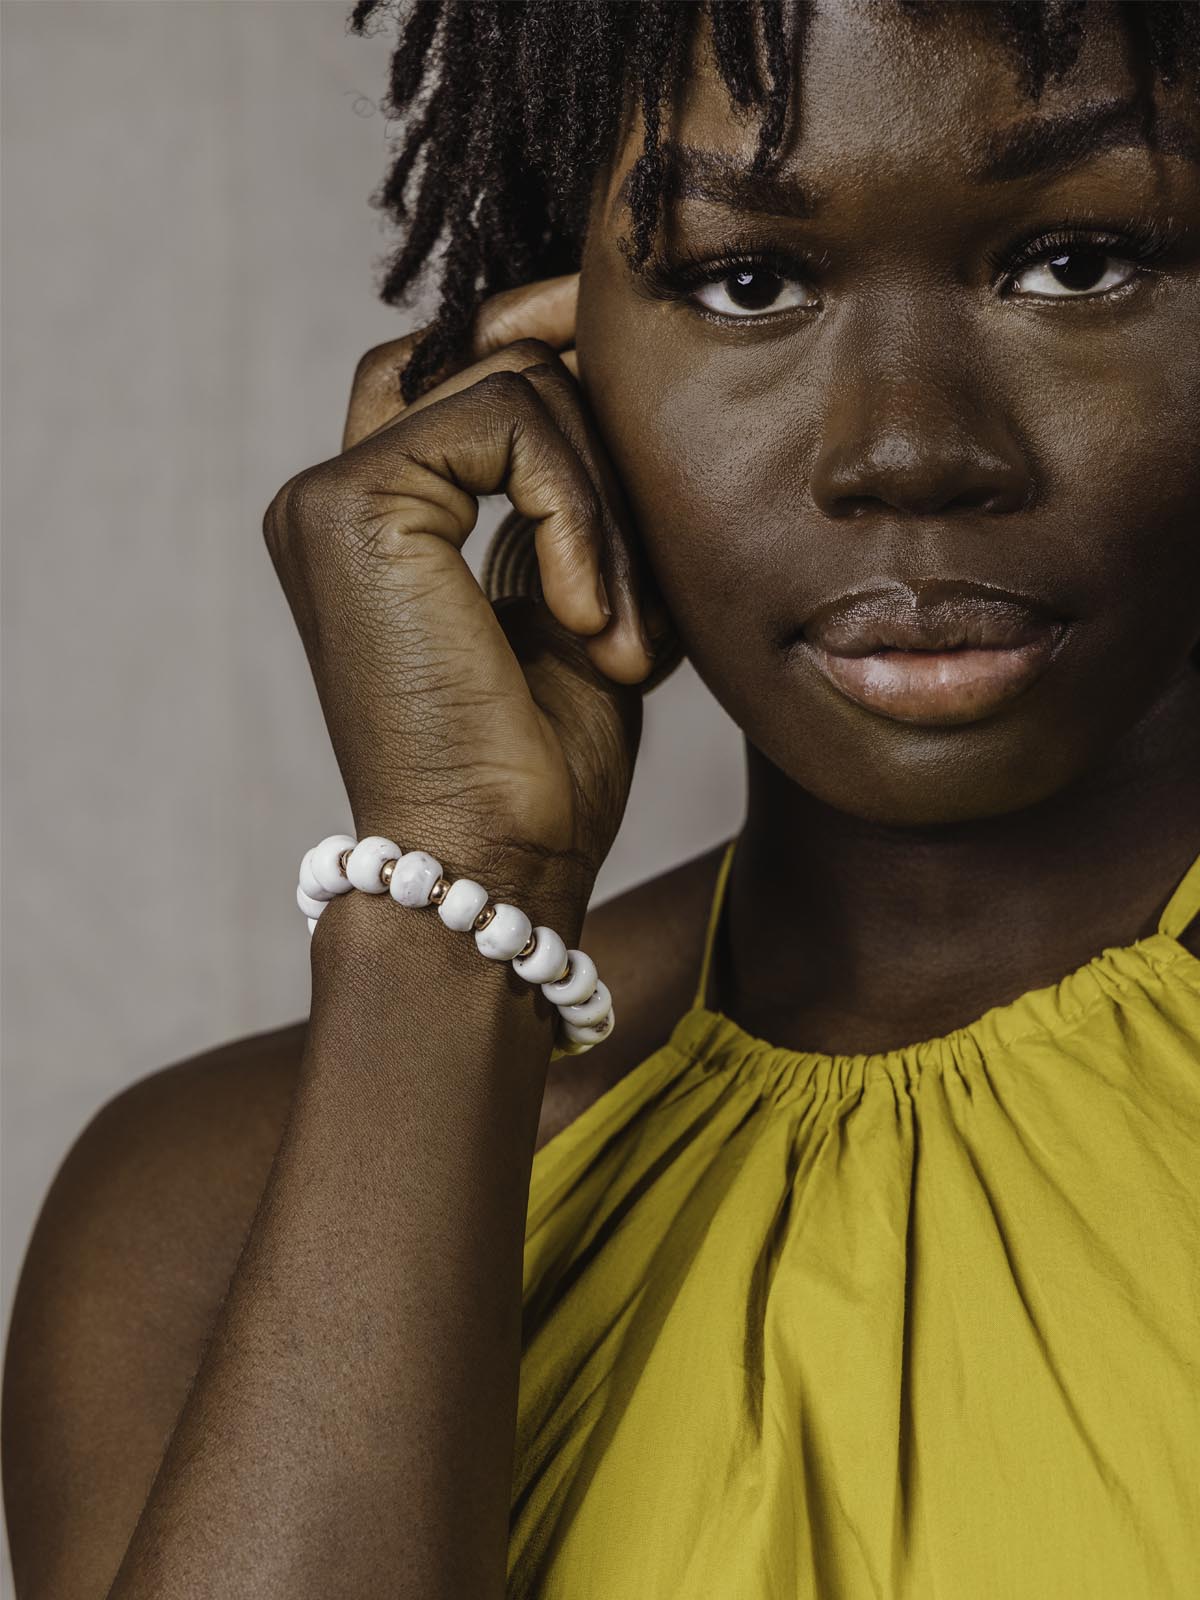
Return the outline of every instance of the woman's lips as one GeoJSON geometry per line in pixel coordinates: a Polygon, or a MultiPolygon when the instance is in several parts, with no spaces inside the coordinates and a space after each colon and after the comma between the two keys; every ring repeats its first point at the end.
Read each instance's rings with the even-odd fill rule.
{"type": "Polygon", "coordinates": [[[859,656],[837,655],[806,640],[802,643],[820,671],[843,693],[865,707],[900,721],[948,726],[973,721],[994,711],[1030,686],[1049,665],[1065,624],[1049,624],[1033,639],[1017,647],[960,647],[944,651],[885,648],[859,656]]]}
{"type": "Polygon", "coordinates": [[[798,642],[820,672],[843,694],[866,708],[899,721],[949,726],[979,720],[1025,691],[1049,666],[1069,626],[1004,591],[984,591],[983,586],[943,583],[933,604],[914,610],[911,591],[892,586],[882,591],[849,595],[813,614],[798,642]]]}

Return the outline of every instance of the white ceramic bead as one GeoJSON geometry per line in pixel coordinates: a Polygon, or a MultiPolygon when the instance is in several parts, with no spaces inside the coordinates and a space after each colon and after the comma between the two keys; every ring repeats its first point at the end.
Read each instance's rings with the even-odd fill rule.
{"type": "Polygon", "coordinates": [[[610,992],[602,980],[598,980],[593,995],[581,1002],[573,1004],[559,1004],[558,1010],[564,1020],[581,1026],[591,1026],[601,1023],[609,1013],[612,1004],[610,992]]]}
{"type": "Polygon", "coordinates": [[[611,1032],[615,1023],[615,1016],[610,1012],[604,1023],[591,1026],[578,1025],[562,1019],[559,1026],[565,1038],[574,1042],[591,1045],[599,1042],[611,1032]]]}
{"type": "Polygon", "coordinates": [[[354,887],[371,894],[381,894],[387,892],[387,887],[380,878],[380,869],[386,860],[400,858],[400,847],[384,836],[369,836],[358,842],[346,863],[346,876],[354,887]]]}
{"type": "Polygon", "coordinates": [[[518,975],[532,984],[540,984],[557,980],[567,959],[567,951],[564,941],[555,931],[543,925],[539,925],[532,929],[537,938],[537,943],[533,952],[525,958],[514,958],[512,964],[518,975]]]}
{"type": "Polygon", "coordinates": [[[582,950],[570,949],[566,952],[573,963],[571,969],[561,981],[541,984],[543,994],[556,1005],[579,1003],[589,998],[597,985],[597,970],[593,961],[582,950]]]}
{"type": "Polygon", "coordinates": [[[306,894],[302,886],[298,886],[296,893],[297,903],[306,917],[315,919],[319,917],[328,902],[316,899],[306,894]]]}
{"type": "Polygon", "coordinates": [[[456,931],[469,932],[474,921],[487,902],[488,892],[483,886],[468,878],[463,877],[454,881],[438,908],[439,915],[445,924],[456,931]]]}
{"type": "Polygon", "coordinates": [[[299,886],[312,900],[328,901],[336,897],[335,892],[325,888],[317,879],[311,865],[313,850],[309,849],[304,855],[299,870],[299,886]]]}
{"type": "Polygon", "coordinates": [[[420,850],[412,850],[401,855],[393,872],[390,884],[390,893],[393,900],[402,905],[417,907],[429,905],[429,892],[442,873],[441,864],[428,853],[420,850]]]}
{"type": "Polygon", "coordinates": [[[317,919],[311,917],[307,919],[308,930],[311,938],[317,924],[317,919]]]}
{"type": "Polygon", "coordinates": [[[476,931],[475,936],[477,947],[484,956],[498,960],[511,960],[527,943],[532,932],[532,925],[527,915],[517,907],[500,901],[495,906],[495,915],[486,927],[476,931]]]}
{"type": "Polygon", "coordinates": [[[319,842],[309,853],[309,868],[318,885],[332,896],[349,892],[353,886],[342,871],[339,860],[342,852],[355,846],[356,840],[349,835],[334,834],[319,842]]]}

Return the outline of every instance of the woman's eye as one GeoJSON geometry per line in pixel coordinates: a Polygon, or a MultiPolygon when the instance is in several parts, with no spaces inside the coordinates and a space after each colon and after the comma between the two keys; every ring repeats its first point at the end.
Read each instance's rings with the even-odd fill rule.
{"type": "Polygon", "coordinates": [[[1121,286],[1132,279],[1139,271],[1136,265],[1113,255],[1107,250],[1097,246],[1079,246],[1055,251],[1051,256],[1024,269],[1013,277],[1014,284],[1023,279],[1030,280],[1022,293],[1049,297],[1068,298],[1102,293],[1121,286]]]}
{"type": "Polygon", "coordinates": [[[726,273],[719,279],[704,283],[693,290],[693,298],[705,308],[718,314],[735,318],[782,310],[809,303],[803,297],[807,292],[799,281],[763,266],[746,263],[726,273]]]}
{"type": "MultiPolygon", "coordinates": [[[[1163,229],[1146,224],[1128,240],[1046,235],[1026,245],[1015,259],[1010,252],[989,252],[988,259],[1019,297],[1079,299],[1101,296],[1130,283],[1168,248],[1173,238],[1163,229]]],[[[766,317],[795,308],[820,307],[820,301],[805,279],[828,264],[827,255],[811,259],[728,258],[708,264],[687,263],[675,268],[663,266],[650,273],[652,291],[671,299],[683,299],[727,321],[766,317]]]]}

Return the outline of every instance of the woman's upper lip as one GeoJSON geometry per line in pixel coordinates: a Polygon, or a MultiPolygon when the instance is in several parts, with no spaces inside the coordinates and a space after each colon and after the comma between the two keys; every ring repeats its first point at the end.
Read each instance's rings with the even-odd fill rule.
{"type": "Polygon", "coordinates": [[[1014,648],[1031,642],[1063,618],[1044,602],[1026,594],[968,580],[932,579],[918,583],[890,582],[869,589],[847,592],[815,608],[802,625],[801,637],[836,655],[858,657],[886,648],[930,651],[954,649],[963,646],[982,648],[1014,648]]]}

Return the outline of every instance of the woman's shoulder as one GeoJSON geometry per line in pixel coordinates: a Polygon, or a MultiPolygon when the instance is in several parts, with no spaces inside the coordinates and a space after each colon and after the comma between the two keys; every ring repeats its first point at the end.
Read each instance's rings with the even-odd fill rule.
{"type": "Polygon", "coordinates": [[[23,1565],[67,1563],[75,1575],[115,1572],[203,1352],[262,1193],[290,1102],[303,1027],[296,1025],[232,1042],[140,1078],[102,1105],[65,1154],[42,1204],[23,1261],[10,1318],[4,1365],[4,1456],[33,1465],[6,1480],[6,1509],[23,1565]],[[76,1523],[81,1493],[88,1503],[87,1537],[76,1540],[65,1532],[76,1523]]]}

